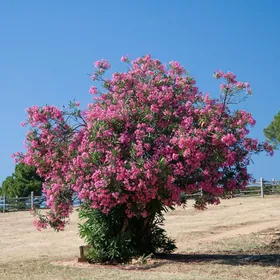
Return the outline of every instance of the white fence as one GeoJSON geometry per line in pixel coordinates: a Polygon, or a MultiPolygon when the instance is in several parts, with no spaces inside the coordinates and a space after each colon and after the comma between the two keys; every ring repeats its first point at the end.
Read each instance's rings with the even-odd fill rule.
{"type": "MultiPolygon", "coordinates": [[[[26,197],[5,197],[0,197],[0,212],[4,212],[19,211],[28,210],[36,208],[40,208],[43,209],[48,208],[46,204],[46,198],[43,196],[34,196],[33,192],[31,192],[30,196],[26,197]]],[[[81,202],[76,195],[72,197],[73,206],[81,206],[81,202]]]]}
{"type": "Polygon", "coordinates": [[[248,195],[252,194],[262,196],[260,197],[264,197],[266,195],[276,194],[280,194],[280,181],[275,180],[273,179],[269,181],[262,178],[260,178],[260,181],[256,181],[256,182],[251,184],[247,186],[245,190],[240,191],[239,195],[248,195]]]}
{"type": "MultiPolygon", "coordinates": [[[[16,211],[33,209],[34,208],[47,208],[46,203],[45,197],[41,196],[34,196],[32,191],[29,197],[18,197],[12,198],[0,197],[0,212],[16,211]]],[[[243,190],[238,191],[232,195],[237,196],[243,196],[241,197],[250,196],[258,196],[263,197],[266,195],[276,194],[280,194],[280,181],[273,180],[267,181],[262,178],[261,177],[260,181],[256,181],[256,182],[249,185],[243,190]]],[[[187,200],[196,196],[200,196],[204,195],[202,190],[193,194],[187,195],[187,200]]],[[[78,196],[73,196],[73,205],[77,206],[81,205],[81,201],[76,197],[78,196]]]]}
{"type": "MultiPolygon", "coordinates": [[[[262,178],[260,178],[260,180],[250,184],[244,190],[240,190],[230,194],[231,195],[235,197],[256,196],[264,197],[265,195],[280,194],[280,181],[277,181],[273,179],[269,181],[262,178]]],[[[188,199],[194,198],[198,196],[202,196],[203,194],[203,190],[199,190],[201,191],[195,191],[197,192],[191,194],[187,194],[186,197],[188,199]]]]}

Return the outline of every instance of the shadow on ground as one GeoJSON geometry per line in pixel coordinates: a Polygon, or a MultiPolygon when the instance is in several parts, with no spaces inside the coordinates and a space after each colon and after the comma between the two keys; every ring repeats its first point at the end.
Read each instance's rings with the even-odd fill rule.
{"type": "Polygon", "coordinates": [[[170,263],[174,262],[189,263],[202,263],[209,262],[221,264],[232,265],[248,265],[269,266],[280,266],[280,253],[272,253],[264,254],[260,253],[244,254],[231,254],[233,253],[225,254],[227,253],[219,254],[213,254],[177,254],[163,255],[159,255],[155,258],[166,261],[170,263]]]}
{"type": "Polygon", "coordinates": [[[152,270],[156,268],[161,267],[168,265],[173,265],[173,264],[177,266],[181,264],[184,265],[207,264],[205,263],[212,264],[229,265],[236,266],[243,265],[257,266],[276,267],[280,267],[280,254],[276,253],[242,253],[234,254],[229,252],[228,254],[226,253],[192,254],[179,254],[157,255],[146,263],[145,265],[141,264],[131,265],[132,264],[117,266],[121,269],[128,270],[152,270]]]}

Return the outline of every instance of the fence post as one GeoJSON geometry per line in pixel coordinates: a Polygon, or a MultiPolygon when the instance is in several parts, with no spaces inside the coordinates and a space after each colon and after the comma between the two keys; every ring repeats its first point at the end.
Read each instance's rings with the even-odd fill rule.
{"type": "Polygon", "coordinates": [[[272,182],[272,192],[274,195],[275,189],[275,179],[273,177],[272,182]]]}
{"type": "Polygon", "coordinates": [[[262,199],[264,196],[264,179],[261,177],[260,181],[261,195],[262,199]]]}
{"type": "Polygon", "coordinates": [[[34,207],[34,193],[32,190],[31,195],[30,200],[31,198],[30,208],[33,209],[34,207]]]}
{"type": "Polygon", "coordinates": [[[5,213],[6,203],[6,197],[4,194],[3,199],[3,213],[5,213]]]}

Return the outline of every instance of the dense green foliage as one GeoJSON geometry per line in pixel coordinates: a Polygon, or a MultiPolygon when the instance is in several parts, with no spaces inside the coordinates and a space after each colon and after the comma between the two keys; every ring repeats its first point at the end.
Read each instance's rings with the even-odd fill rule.
{"type": "Polygon", "coordinates": [[[79,216],[84,222],[79,225],[80,232],[80,236],[85,239],[86,243],[92,246],[88,253],[87,258],[90,262],[106,262],[111,261],[124,262],[129,261],[131,257],[147,255],[153,253],[171,253],[176,247],[174,241],[168,238],[163,228],[159,227],[163,225],[164,218],[162,213],[158,213],[155,218],[139,218],[135,217],[128,219],[125,214],[125,208],[121,205],[112,209],[109,214],[105,214],[101,211],[97,209],[93,209],[88,205],[85,204],[79,211],[79,216]]]}
{"type": "Polygon", "coordinates": [[[8,197],[13,197],[17,196],[22,197],[28,197],[33,190],[34,195],[41,195],[43,179],[36,173],[36,168],[33,166],[29,166],[23,163],[16,164],[15,170],[13,174],[5,179],[2,184],[1,195],[5,195],[8,197]]]}
{"type": "Polygon", "coordinates": [[[274,117],[274,119],[267,128],[264,129],[264,133],[269,143],[270,142],[275,148],[279,147],[280,143],[280,110],[274,117]]]}

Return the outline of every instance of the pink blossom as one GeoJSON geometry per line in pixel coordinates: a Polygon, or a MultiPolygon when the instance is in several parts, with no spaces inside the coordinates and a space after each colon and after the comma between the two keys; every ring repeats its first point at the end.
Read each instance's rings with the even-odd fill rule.
{"type": "Polygon", "coordinates": [[[105,70],[109,69],[110,67],[110,65],[108,61],[104,59],[103,59],[99,61],[97,61],[94,63],[94,67],[99,68],[105,70]]]}
{"type": "Polygon", "coordinates": [[[243,82],[238,82],[237,81],[236,86],[238,89],[243,89],[245,85],[244,84],[243,82]]]}
{"type": "Polygon", "coordinates": [[[121,58],[121,62],[129,62],[128,56],[122,56],[121,58]]]}
{"type": "Polygon", "coordinates": [[[91,94],[96,94],[98,91],[96,87],[92,86],[91,85],[89,92],[91,94]]]}
{"type": "Polygon", "coordinates": [[[221,138],[221,141],[227,145],[228,146],[234,145],[233,144],[237,141],[234,135],[230,133],[226,135],[221,138]]]}

